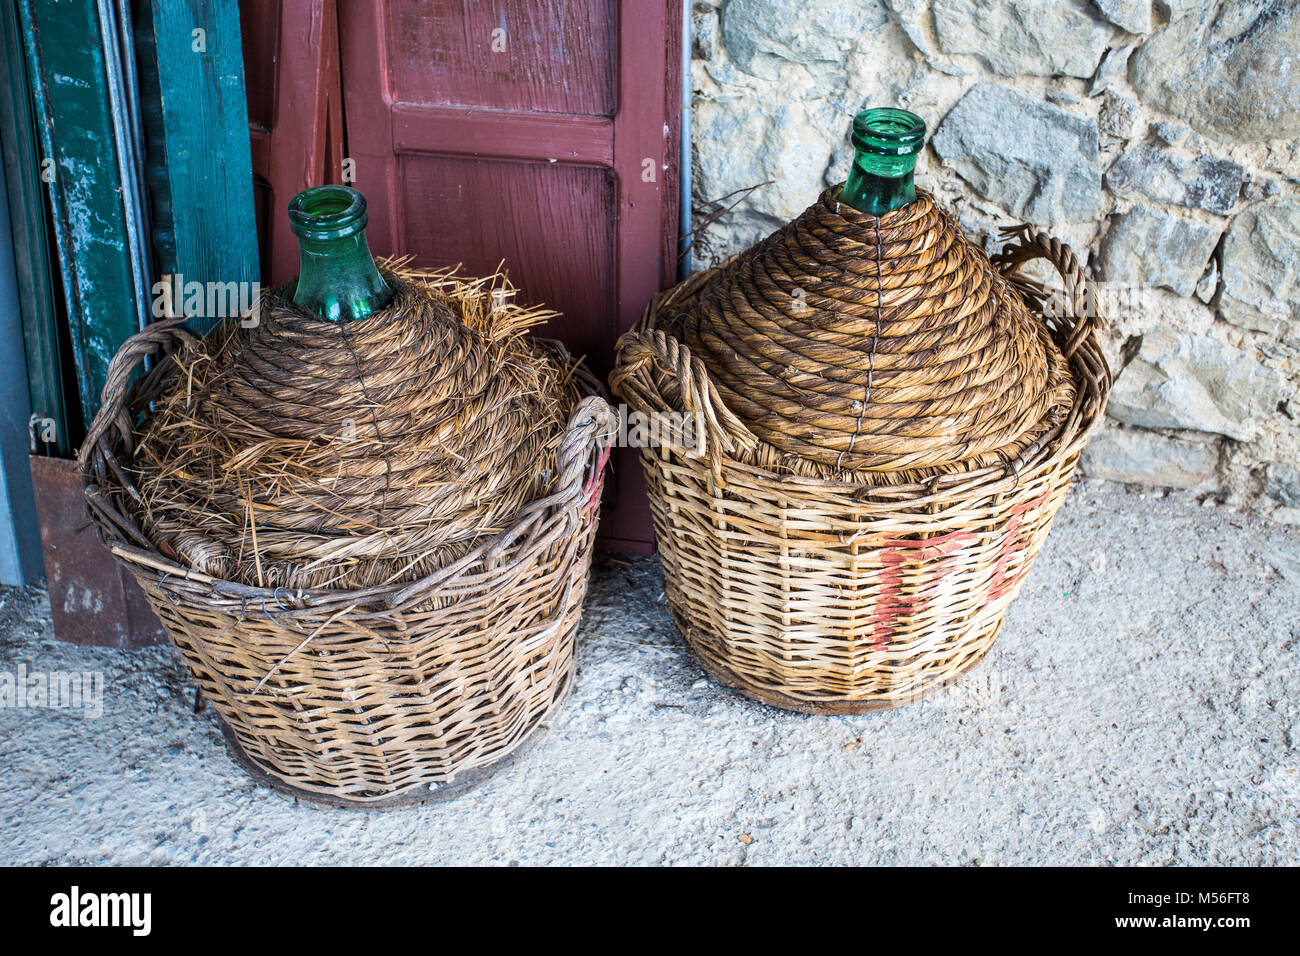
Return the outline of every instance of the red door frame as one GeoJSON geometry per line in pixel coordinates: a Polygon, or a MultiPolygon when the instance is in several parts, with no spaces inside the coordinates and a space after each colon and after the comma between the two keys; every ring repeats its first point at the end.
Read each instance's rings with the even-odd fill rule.
{"type": "MultiPolygon", "coordinates": [[[[273,120],[270,128],[249,124],[253,175],[267,184],[271,194],[262,236],[263,250],[269,250],[269,273],[262,280],[279,286],[293,278],[298,272],[298,245],[290,230],[285,211],[290,200],[306,187],[339,182],[344,139],[338,29],[337,0],[278,0],[276,35],[251,38],[254,49],[269,50],[275,58],[273,77],[273,120]]],[[[251,30],[250,18],[242,17],[243,30],[251,30]]],[[[249,99],[256,93],[249,88],[249,99]]]]}

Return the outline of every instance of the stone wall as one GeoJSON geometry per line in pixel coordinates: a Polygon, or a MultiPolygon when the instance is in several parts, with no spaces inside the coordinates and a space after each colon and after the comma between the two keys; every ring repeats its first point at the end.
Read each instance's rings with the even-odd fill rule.
{"type": "Polygon", "coordinates": [[[721,212],[695,241],[696,269],[736,252],[800,213],[827,186],[843,182],[853,153],[846,136],[852,114],[867,106],[900,105],[925,117],[932,135],[918,166],[917,181],[954,210],[971,237],[993,249],[998,226],[1028,219],[1070,243],[1101,280],[1112,368],[1120,369],[1106,427],[1097,434],[1084,460],[1088,473],[1127,482],[1195,489],[1211,499],[1268,510],[1279,520],[1300,522],[1300,30],[1300,5],[1292,0],[1168,0],[694,0],[694,196],[696,224],[721,212]]]}

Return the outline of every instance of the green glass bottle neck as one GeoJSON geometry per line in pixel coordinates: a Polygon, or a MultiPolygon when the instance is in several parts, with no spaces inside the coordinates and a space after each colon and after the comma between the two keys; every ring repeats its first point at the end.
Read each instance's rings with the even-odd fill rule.
{"type": "Polygon", "coordinates": [[[341,186],[325,186],[303,190],[289,205],[291,227],[298,238],[300,251],[300,269],[293,295],[293,303],[330,321],[348,321],[362,319],[390,302],[395,294],[377,268],[365,237],[366,214],[364,197],[356,190],[341,186]]]}
{"type": "Polygon", "coordinates": [[[913,202],[916,197],[913,175],[918,154],[924,143],[925,125],[921,118],[905,110],[878,108],[861,112],[854,118],[851,139],[855,147],[854,161],[847,180],[841,190],[840,199],[864,213],[878,217],[913,202]]]}
{"type": "Polygon", "coordinates": [[[878,217],[908,204],[916,199],[913,175],[911,169],[899,176],[881,176],[869,162],[864,162],[859,154],[846,182],[841,191],[840,199],[864,213],[878,217]]]}

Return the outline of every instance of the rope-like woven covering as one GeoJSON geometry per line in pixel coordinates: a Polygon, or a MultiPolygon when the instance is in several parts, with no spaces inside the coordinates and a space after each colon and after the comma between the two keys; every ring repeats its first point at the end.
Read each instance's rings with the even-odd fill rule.
{"type": "Polygon", "coordinates": [[[635,411],[692,415],[701,440],[697,446],[654,445],[641,449],[664,574],[666,599],[685,641],[706,671],[750,697],[781,707],[820,713],[850,713],[896,706],[932,692],[963,673],[987,652],[1049,531],[1088,436],[1103,414],[1111,380],[1097,336],[1096,294],[1069,248],[1026,225],[1007,232],[1013,241],[993,261],[993,287],[1006,282],[1057,355],[1069,364],[1069,402],[1038,417],[1056,424],[1007,462],[999,460],[899,483],[899,475],[869,473],[867,481],[797,473],[756,453],[763,443],[728,403],[733,393],[677,334],[682,316],[696,313],[702,297],[727,279],[722,270],[700,273],[654,299],[639,324],[620,340],[611,386],[635,411]],[[1061,307],[1043,311],[1044,288],[1020,274],[1021,265],[1039,257],[1056,267],[1064,284],[1061,307]]]}
{"type": "Polygon", "coordinates": [[[360,321],[333,323],[302,312],[280,294],[268,294],[255,328],[234,323],[172,356],[180,368],[143,431],[130,468],[141,498],[128,500],[143,531],[164,552],[212,576],[272,587],[363,586],[420,577],[463,553],[484,535],[499,532],[524,503],[541,496],[556,476],[555,458],[567,417],[580,396],[568,355],[521,335],[551,313],[513,305],[502,279],[463,281],[449,273],[385,272],[396,293],[393,303],[360,321]]]}
{"type": "Polygon", "coordinates": [[[1058,425],[1073,399],[1074,383],[1060,350],[1029,314],[1022,299],[928,194],[878,219],[835,200],[836,190],[829,190],[803,214],[713,274],[685,309],[665,322],[704,364],[723,401],[758,442],[739,436],[751,462],[780,472],[884,483],[904,483],[931,475],[1012,462],[1058,425]]]}
{"type": "MultiPolygon", "coordinates": [[[[533,345],[518,335],[527,318],[492,315],[491,283],[444,276],[427,281],[432,294],[413,305],[414,281],[398,279],[400,313],[333,329],[276,308],[262,314],[267,332],[226,332],[207,349],[176,320],[154,324],[125,342],[109,369],[103,402],[80,452],[88,508],[104,542],[134,575],[222,725],[237,759],[264,782],[317,802],[372,807],[444,798],[474,782],[512,758],[567,696],[614,413],[599,395],[577,396],[597,387],[557,343],[533,345]],[[212,482],[181,500],[143,491],[164,448],[179,449],[195,479],[212,482]],[[228,548],[230,577],[199,568],[179,526],[161,532],[136,520],[161,513],[180,521],[190,514],[195,538],[228,548]],[[255,527],[264,581],[248,581],[238,548],[255,527]],[[204,462],[192,428],[198,407],[212,410],[204,428],[220,468],[204,462]],[[223,377],[204,367],[208,356],[241,355],[240,372],[223,377]],[[275,571],[290,559],[316,561],[327,584],[306,583],[317,569],[275,571]],[[357,425],[351,441],[325,445],[350,412],[357,425]],[[240,492],[252,502],[256,525],[239,527],[240,492]],[[259,437],[258,451],[241,457],[228,444],[259,437]],[[172,434],[159,425],[188,395],[190,414],[169,417],[172,434]],[[496,338],[479,335],[483,321],[514,330],[496,338]],[[457,493],[453,477],[461,467],[473,487],[457,493]],[[351,512],[320,519],[321,503],[351,512]],[[323,489],[331,467],[348,477],[323,489]],[[474,492],[509,496],[515,501],[482,501],[474,492]],[[213,514],[191,510],[219,502],[213,514]],[[444,399],[438,411],[426,392],[444,399]]],[[[174,472],[170,494],[190,470],[174,472]]]]}

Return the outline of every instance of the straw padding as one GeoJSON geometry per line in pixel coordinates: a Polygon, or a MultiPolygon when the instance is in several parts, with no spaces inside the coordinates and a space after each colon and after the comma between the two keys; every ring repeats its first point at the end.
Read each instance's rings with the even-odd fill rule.
{"type": "Polygon", "coordinates": [[[482,536],[498,532],[522,504],[544,494],[555,477],[555,455],[579,392],[572,361],[522,335],[554,313],[514,305],[504,279],[464,281],[446,273],[385,272],[396,293],[393,303],[359,322],[332,323],[302,312],[279,293],[266,296],[255,328],[232,323],[202,341],[191,342],[173,357],[180,369],[141,436],[130,469],[141,494],[135,517],[151,540],[181,563],[214,576],[264,586],[362,586],[422,576],[469,549],[482,536]]]}
{"type": "MultiPolygon", "coordinates": [[[[211,574],[163,551],[135,518],[144,511],[135,453],[142,435],[150,434],[150,403],[172,401],[199,345],[177,320],[152,325],[125,343],[110,367],[104,401],[81,453],[87,505],[104,541],[138,580],[201,690],[220,718],[240,760],[279,788],[319,802],[366,807],[436,799],[503,765],[561,704],[572,680],[574,638],[586,589],[609,438],[617,427],[614,413],[598,395],[569,402],[559,440],[549,453],[531,445],[519,453],[553,456],[543,494],[491,519],[500,529],[472,537],[425,574],[386,575],[381,583],[355,587],[264,586],[211,574]],[[155,359],[147,374],[132,376],[149,355],[155,359]]],[[[404,477],[388,481],[389,497],[358,491],[348,500],[373,502],[375,520],[394,514],[393,496],[408,486],[404,477]]],[[[400,477],[412,474],[389,420],[380,418],[383,449],[400,477]]],[[[395,330],[374,336],[424,356],[419,336],[395,330]]],[[[544,346],[558,369],[572,369],[572,359],[555,343],[544,346]]],[[[328,384],[316,404],[337,414],[336,393],[328,384]]],[[[367,388],[384,395],[382,379],[368,371],[367,388]]],[[[326,344],[316,362],[328,365],[339,352],[326,344]]],[[[432,368],[427,384],[450,372],[432,368]]],[[[382,553],[373,560],[388,562],[399,557],[382,553]]],[[[358,577],[365,578],[363,558],[357,559],[358,577]]],[[[303,337],[331,332],[308,328],[303,337]]],[[[469,455],[471,441],[455,446],[469,455]]]]}
{"type": "Polygon", "coordinates": [[[665,445],[642,450],[669,606],[688,645],[706,671],[750,697],[781,707],[817,713],[850,713],[896,706],[938,689],[985,655],[1049,531],[1087,437],[1103,413],[1111,379],[1096,335],[1095,293],[1070,249],[1029,227],[1020,227],[994,265],[1034,314],[1076,384],[1050,432],[1013,460],[901,484],[842,481],[783,473],[752,463],[752,451],[760,441],[725,404],[727,394],[698,355],[660,326],[661,319],[689,313],[701,291],[720,276],[703,272],[653,300],[638,325],[621,339],[611,385],[632,407],[645,413],[671,411],[694,415],[707,451],[665,445]],[[1021,264],[1042,257],[1058,268],[1064,283],[1061,306],[1040,317],[1043,289],[1018,274],[1021,264]]]}
{"type": "Polygon", "coordinates": [[[753,463],[781,472],[877,483],[905,483],[933,475],[1009,462],[1058,425],[1062,411],[1071,404],[1074,384],[1062,355],[1011,287],[928,194],[879,219],[835,200],[836,190],[829,190],[803,214],[710,276],[683,312],[664,317],[662,328],[678,336],[706,366],[721,398],[757,440],[747,457],[753,463]]]}

